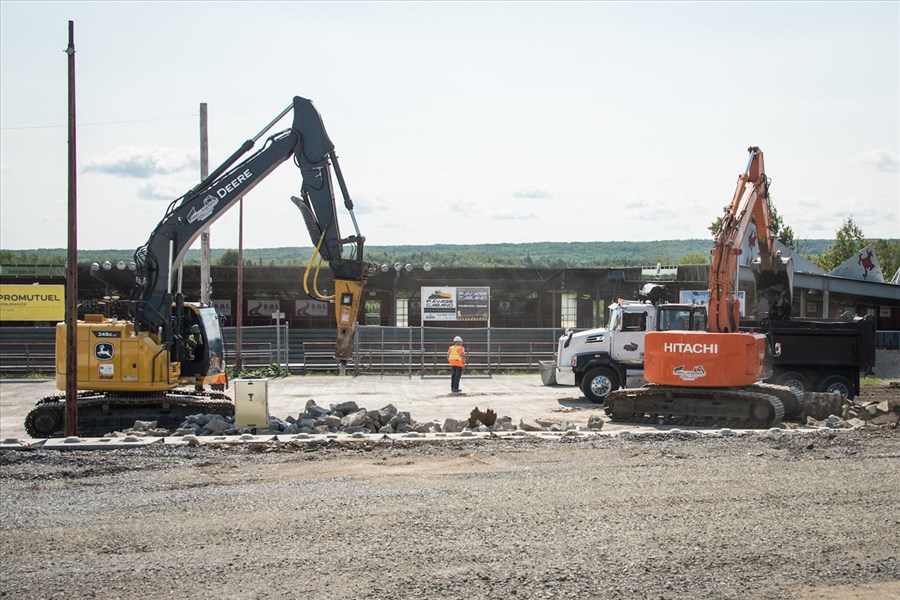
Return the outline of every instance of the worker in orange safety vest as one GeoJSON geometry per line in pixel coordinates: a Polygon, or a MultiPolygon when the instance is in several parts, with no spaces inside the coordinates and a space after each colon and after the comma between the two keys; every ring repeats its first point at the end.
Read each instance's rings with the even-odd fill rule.
{"type": "Polygon", "coordinates": [[[457,393],[461,392],[459,385],[463,370],[466,363],[466,351],[463,345],[463,339],[459,336],[455,336],[453,343],[448,350],[448,362],[451,368],[451,393],[457,393]]]}

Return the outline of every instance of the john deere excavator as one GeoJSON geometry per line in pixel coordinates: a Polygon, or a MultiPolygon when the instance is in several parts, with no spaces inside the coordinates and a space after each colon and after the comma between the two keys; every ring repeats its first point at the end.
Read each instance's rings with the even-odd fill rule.
{"type": "MultiPolygon", "coordinates": [[[[211,174],[183,196],[173,201],[146,243],[134,253],[135,280],[127,299],[127,319],[88,314],[77,323],[78,435],[95,436],[133,425],[136,420],[156,421],[163,428],[176,428],[186,416],[202,412],[233,415],[234,403],[221,391],[204,392],[202,386],[226,384],[224,340],[219,319],[213,307],[185,300],[180,290],[172,290],[178,270],[187,252],[199,235],[281,164],[291,158],[302,173],[300,196],[291,198],[301,210],[315,248],[306,279],[316,256],[334,272],[335,294],[313,293],[315,298],[336,301],[337,336],[335,357],[343,362],[352,356],[355,325],[365,282],[376,266],[363,260],[364,241],[353,214],[353,204],[346,187],[331,140],[327,136],[320,116],[309,99],[295,97],[290,105],[253,138],[247,141],[211,174]],[[353,220],[355,235],[340,237],[332,179],[332,167],[336,175],[345,205],[353,220]],[[256,142],[292,110],[292,127],[269,136],[262,148],[242,160],[256,142]]],[[[50,437],[64,434],[65,396],[56,395],[40,400],[26,418],[26,430],[32,437],[50,437]]],[[[59,390],[66,390],[66,325],[59,323],[56,338],[56,381],[59,390]]],[[[103,279],[103,269],[94,274],[103,279]]]]}
{"type": "Polygon", "coordinates": [[[742,244],[752,219],[758,232],[759,256],[751,265],[756,282],[758,309],[774,320],[787,320],[791,313],[793,274],[791,261],[776,252],[769,199],[769,180],[765,174],[763,152],[757,147],[750,147],[746,170],[739,175],[736,190],[715,239],[711,257],[708,316],[705,331],[679,330],[649,332],[645,338],[644,377],[649,384],[640,388],[620,389],[609,394],[604,401],[605,411],[613,420],[700,424],[713,423],[755,427],[768,427],[781,421],[787,402],[789,411],[793,413],[802,399],[792,388],[759,383],[770,375],[771,346],[766,335],[739,331],[739,303],[736,292],[739,259],[742,244]]]}

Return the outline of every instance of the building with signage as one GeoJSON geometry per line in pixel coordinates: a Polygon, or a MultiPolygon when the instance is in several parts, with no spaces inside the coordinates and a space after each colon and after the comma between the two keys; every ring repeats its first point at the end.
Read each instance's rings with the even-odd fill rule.
{"type": "MultiPolygon", "coordinates": [[[[632,299],[647,282],[665,284],[668,301],[677,302],[686,298],[701,299],[708,286],[708,265],[606,268],[600,269],[478,268],[423,268],[412,264],[409,268],[379,271],[368,280],[359,322],[372,325],[448,327],[558,327],[589,328],[603,324],[607,305],[617,299],[632,299]]],[[[292,328],[332,328],[334,321],[334,306],[308,298],[303,292],[303,267],[245,266],[241,277],[243,292],[238,303],[238,267],[211,266],[212,302],[223,316],[227,326],[235,326],[240,303],[243,326],[274,325],[274,316],[282,314],[292,328]]],[[[871,270],[859,278],[826,274],[802,264],[794,279],[794,314],[801,317],[837,318],[846,313],[874,315],[877,330],[900,330],[900,285],[873,280],[871,270]]],[[[78,266],[79,311],[124,315],[124,302],[134,282],[134,274],[126,268],[112,268],[112,287],[91,276],[90,264],[78,266]]],[[[20,290],[22,285],[42,298],[55,298],[57,309],[61,305],[60,286],[65,286],[65,271],[60,267],[3,266],[0,282],[6,289],[20,290]]],[[[4,312],[0,326],[47,325],[60,319],[49,314],[4,312]]],[[[200,269],[196,265],[183,267],[183,290],[188,300],[199,299],[200,269]]],[[[743,292],[745,315],[754,315],[752,275],[748,266],[741,266],[739,292],[743,292]]],[[[332,288],[331,273],[322,272],[319,277],[319,289],[332,288]]],[[[9,296],[23,296],[19,290],[9,296]]]]}

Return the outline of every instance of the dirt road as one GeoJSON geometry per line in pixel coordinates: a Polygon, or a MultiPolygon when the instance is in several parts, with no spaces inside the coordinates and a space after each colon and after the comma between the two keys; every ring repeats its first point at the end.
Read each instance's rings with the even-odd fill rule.
{"type": "Polygon", "coordinates": [[[168,447],[123,451],[0,451],[0,596],[12,598],[362,598],[888,598],[900,595],[900,446],[895,429],[846,432],[786,432],[723,436],[701,435],[693,432],[572,439],[489,439],[444,441],[235,447],[168,447]]]}

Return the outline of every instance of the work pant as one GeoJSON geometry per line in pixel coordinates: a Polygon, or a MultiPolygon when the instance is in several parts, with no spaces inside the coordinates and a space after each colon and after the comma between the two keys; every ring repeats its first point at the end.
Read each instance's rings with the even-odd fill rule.
{"type": "Polygon", "coordinates": [[[459,391],[460,380],[463,371],[463,367],[457,366],[451,366],[451,391],[459,391]]]}

